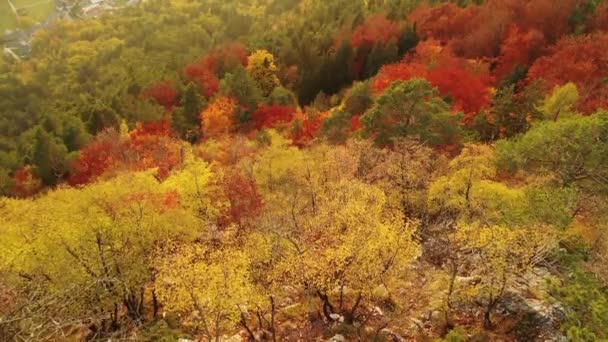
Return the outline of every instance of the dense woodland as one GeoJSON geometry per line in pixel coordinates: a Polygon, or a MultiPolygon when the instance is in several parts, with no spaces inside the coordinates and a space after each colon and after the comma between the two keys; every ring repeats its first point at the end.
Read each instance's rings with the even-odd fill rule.
{"type": "Polygon", "coordinates": [[[36,35],[31,57],[20,62],[5,56],[0,66],[0,341],[61,341],[106,340],[176,341],[180,338],[211,341],[607,341],[608,332],[608,2],[600,0],[489,0],[485,1],[349,0],[153,0],[92,20],[61,21],[36,35]]]}

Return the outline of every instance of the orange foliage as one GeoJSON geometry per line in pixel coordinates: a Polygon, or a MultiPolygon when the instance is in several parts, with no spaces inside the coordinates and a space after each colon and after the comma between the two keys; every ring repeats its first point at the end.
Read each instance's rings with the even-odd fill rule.
{"type": "Polygon", "coordinates": [[[247,157],[255,153],[255,147],[250,142],[247,137],[238,135],[227,135],[214,140],[212,144],[203,144],[199,146],[198,155],[203,159],[209,162],[216,162],[222,165],[233,165],[247,157]]]}
{"type": "Polygon", "coordinates": [[[547,93],[557,86],[569,82],[573,82],[577,85],[580,96],[579,109],[584,113],[590,114],[600,107],[608,108],[608,86],[605,81],[608,70],[608,51],[606,47],[608,43],[608,33],[600,33],[579,37],[566,37],[562,39],[551,49],[549,55],[538,59],[529,70],[528,81],[532,81],[539,78],[544,80],[547,93]]]}
{"type": "Polygon", "coordinates": [[[202,136],[208,138],[217,138],[232,132],[234,129],[234,115],[237,108],[237,101],[234,99],[226,97],[219,97],[206,107],[200,115],[201,119],[201,124],[202,136]]]}

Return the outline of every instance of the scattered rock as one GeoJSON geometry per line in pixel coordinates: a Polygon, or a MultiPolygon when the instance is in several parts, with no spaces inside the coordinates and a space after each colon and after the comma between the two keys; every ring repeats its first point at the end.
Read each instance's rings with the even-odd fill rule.
{"type": "Polygon", "coordinates": [[[478,284],[481,280],[481,278],[477,276],[473,276],[469,277],[458,276],[455,280],[456,283],[461,285],[464,286],[470,286],[478,284]]]}
{"type": "Polygon", "coordinates": [[[344,318],[344,317],[338,314],[334,313],[333,313],[329,315],[332,320],[335,321],[339,321],[341,319],[343,322],[344,318]]]}
{"type": "Polygon", "coordinates": [[[230,337],[223,337],[219,340],[222,342],[242,342],[246,340],[243,337],[242,332],[239,333],[230,337]]]}
{"type": "Polygon", "coordinates": [[[329,338],[329,342],[345,342],[346,340],[344,336],[340,334],[337,334],[330,339],[329,338]]]}
{"type": "Polygon", "coordinates": [[[382,310],[377,306],[375,306],[374,309],[374,313],[375,313],[380,316],[383,316],[384,314],[382,310]]]}
{"type": "Polygon", "coordinates": [[[441,311],[435,310],[431,312],[430,316],[430,320],[433,322],[437,322],[441,320],[442,319],[442,315],[441,311]]]}
{"type": "Polygon", "coordinates": [[[391,337],[392,341],[397,341],[399,342],[404,341],[406,340],[391,330],[387,328],[385,328],[381,330],[381,334],[382,333],[390,337],[391,337]]]}

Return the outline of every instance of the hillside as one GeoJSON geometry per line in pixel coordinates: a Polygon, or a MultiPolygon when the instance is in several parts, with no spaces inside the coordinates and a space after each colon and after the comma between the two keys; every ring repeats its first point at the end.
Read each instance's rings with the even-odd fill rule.
{"type": "Polygon", "coordinates": [[[83,341],[104,340],[171,341],[601,341],[608,340],[608,2],[600,0],[374,1],[332,0],[150,0],[113,10],[64,17],[35,32],[27,57],[5,52],[0,67],[0,341],[83,341]]]}

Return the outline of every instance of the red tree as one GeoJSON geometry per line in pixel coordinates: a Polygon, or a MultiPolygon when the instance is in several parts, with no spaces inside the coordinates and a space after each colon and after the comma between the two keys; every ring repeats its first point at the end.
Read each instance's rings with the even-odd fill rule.
{"type": "Polygon", "coordinates": [[[216,94],[219,90],[219,80],[213,71],[208,69],[206,65],[200,64],[190,64],[185,68],[184,72],[187,79],[194,82],[198,83],[201,88],[202,94],[207,97],[211,97],[216,94]]]}
{"type": "Polygon", "coordinates": [[[260,105],[257,111],[253,113],[252,118],[254,122],[257,129],[264,128],[270,128],[278,124],[285,124],[291,121],[294,117],[295,109],[289,106],[273,105],[268,106],[266,105],[260,105]]]}
{"type": "Polygon", "coordinates": [[[174,106],[177,102],[178,98],[178,93],[175,89],[171,81],[160,81],[147,88],[142,92],[142,97],[145,99],[151,99],[155,100],[158,104],[162,105],[167,111],[171,111],[174,106]]]}
{"type": "Polygon", "coordinates": [[[426,66],[417,62],[404,62],[406,61],[398,63],[385,65],[380,70],[372,82],[372,89],[375,94],[381,94],[385,89],[389,88],[392,83],[398,80],[407,80],[413,78],[426,78],[428,74],[426,66]]]}
{"type": "Polygon", "coordinates": [[[291,136],[292,142],[295,146],[302,147],[309,145],[314,139],[321,128],[323,120],[329,116],[330,112],[322,112],[320,113],[308,114],[300,112],[292,122],[292,129],[291,136]]]}
{"type": "Polygon", "coordinates": [[[522,31],[517,25],[512,25],[501,47],[501,52],[497,59],[496,67],[494,70],[494,74],[497,79],[502,79],[513,71],[516,66],[524,67],[529,65],[544,52],[546,42],[543,33],[534,29],[530,31],[522,31]]]}
{"type": "Polygon", "coordinates": [[[143,170],[151,168],[158,168],[157,176],[161,179],[165,179],[171,170],[181,163],[182,157],[182,147],[180,141],[174,137],[168,121],[163,120],[158,122],[151,122],[144,124],[140,124],[130,133],[128,139],[122,143],[122,161],[127,169],[132,170],[143,170]]]}
{"type": "Polygon", "coordinates": [[[36,177],[33,173],[31,166],[24,166],[14,171],[12,177],[13,185],[10,191],[14,196],[23,197],[28,197],[33,195],[38,192],[41,188],[42,184],[41,180],[36,177]]]}
{"type": "Polygon", "coordinates": [[[354,29],[351,38],[351,46],[354,48],[360,48],[371,49],[376,43],[380,42],[384,44],[387,44],[392,41],[397,41],[399,37],[399,27],[398,23],[389,21],[388,19],[381,15],[376,15],[368,18],[365,22],[354,29]]]}
{"type": "Polygon", "coordinates": [[[551,43],[569,32],[569,18],[576,4],[576,0],[565,0],[561,1],[547,0],[489,0],[480,5],[470,5],[465,8],[461,8],[451,3],[447,3],[434,7],[424,5],[420,6],[409,15],[409,21],[417,23],[418,31],[422,34],[439,40],[444,44],[449,44],[457,55],[468,58],[489,57],[496,57],[500,51],[500,46],[507,36],[509,26],[516,25],[525,32],[538,31],[551,43]]]}
{"type": "Polygon", "coordinates": [[[527,80],[544,79],[546,91],[550,92],[555,86],[564,84],[568,82],[573,82],[577,85],[581,98],[579,104],[579,110],[588,114],[593,112],[600,107],[608,108],[608,87],[605,81],[608,70],[608,51],[606,47],[608,43],[608,33],[599,33],[591,35],[576,37],[566,37],[560,40],[555,46],[550,49],[550,54],[537,60],[529,70],[527,80]]]}
{"type": "Polygon", "coordinates": [[[99,134],[94,141],[84,148],[80,150],[79,157],[73,162],[71,175],[68,181],[72,185],[81,185],[89,183],[106,172],[120,162],[121,139],[115,131],[107,131],[99,134]]]}
{"type": "Polygon", "coordinates": [[[120,170],[140,171],[152,168],[158,168],[157,176],[160,180],[166,178],[171,170],[182,162],[182,146],[180,140],[174,137],[168,121],[163,121],[140,124],[125,137],[121,137],[116,131],[104,131],[96,137],[94,141],[80,151],[79,157],[74,161],[69,181],[70,185],[80,185],[87,184],[104,175],[111,175],[120,170]]]}
{"type": "Polygon", "coordinates": [[[248,54],[246,49],[241,44],[229,44],[221,47],[212,51],[200,59],[198,63],[193,63],[186,66],[184,73],[188,80],[198,83],[201,87],[202,94],[207,97],[211,97],[219,91],[219,77],[228,69],[238,65],[246,66],[248,54]]]}
{"type": "Polygon", "coordinates": [[[433,86],[437,87],[442,96],[450,96],[453,101],[455,111],[462,111],[466,114],[465,121],[471,119],[474,114],[485,108],[489,107],[491,100],[490,90],[493,84],[493,80],[484,65],[456,57],[451,52],[449,48],[444,48],[431,40],[417,46],[416,54],[408,57],[399,63],[384,66],[372,82],[372,88],[375,94],[379,94],[386,89],[394,82],[398,80],[408,80],[414,78],[426,78],[433,86]]]}
{"type": "Polygon", "coordinates": [[[230,205],[220,219],[220,225],[225,226],[232,223],[241,226],[246,219],[257,217],[263,206],[263,201],[261,196],[254,181],[247,178],[238,171],[228,171],[223,179],[222,186],[223,193],[230,205]]]}
{"type": "Polygon", "coordinates": [[[594,15],[589,19],[588,26],[588,31],[592,32],[595,31],[608,31],[608,2],[603,2],[595,11],[594,15]]]}
{"type": "Polygon", "coordinates": [[[465,122],[469,121],[476,114],[481,110],[490,106],[491,98],[490,89],[492,81],[488,75],[481,72],[476,72],[466,65],[464,61],[454,59],[450,59],[440,64],[429,72],[428,81],[437,88],[443,96],[450,96],[453,101],[453,109],[456,111],[461,111],[465,113],[465,122]]]}

